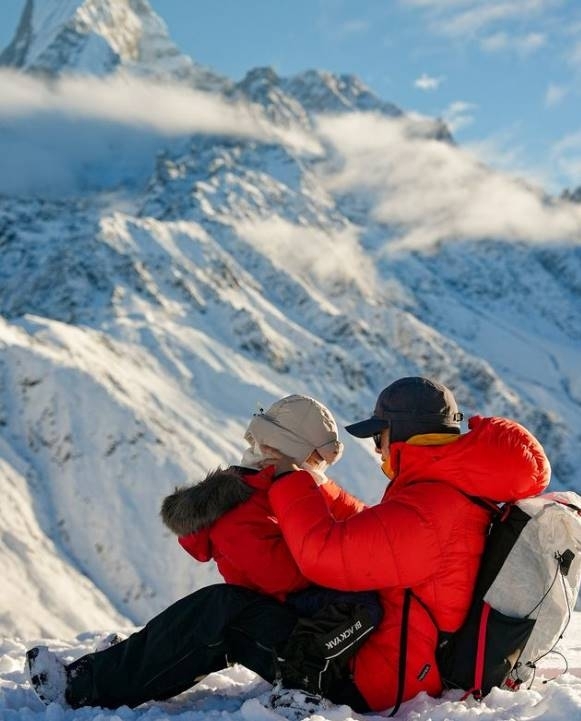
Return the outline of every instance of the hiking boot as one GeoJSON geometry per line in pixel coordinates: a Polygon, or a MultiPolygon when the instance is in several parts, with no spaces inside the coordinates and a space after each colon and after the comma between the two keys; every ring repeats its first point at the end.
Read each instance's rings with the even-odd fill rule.
{"type": "Polygon", "coordinates": [[[39,699],[46,705],[53,703],[66,704],[65,694],[67,686],[67,674],[65,664],[52,652],[45,646],[38,646],[27,651],[26,658],[25,671],[32,686],[39,699]]]}
{"type": "Polygon", "coordinates": [[[277,683],[273,688],[269,701],[270,707],[278,713],[291,721],[299,721],[313,714],[321,712],[330,707],[329,701],[323,697],[300,689],[283,688],[281,684],[277,683]]]}

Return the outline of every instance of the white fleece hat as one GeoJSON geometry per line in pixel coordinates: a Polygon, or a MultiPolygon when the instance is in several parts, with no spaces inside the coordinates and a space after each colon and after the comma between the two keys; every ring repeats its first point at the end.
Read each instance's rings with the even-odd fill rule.
{"type": "Polygon", "coordinates": [[[330,411],[322,404],[311,397],[300,395],[290,395],[276,402],[267,410],[254,415],[246,431],[245,438],[254,450],[255,445],[273,447],[300,465],[316,450],[329,465],[339,460],[343,451],[343,445],[338,439],[338,430],[337,425],[330,411]]]}

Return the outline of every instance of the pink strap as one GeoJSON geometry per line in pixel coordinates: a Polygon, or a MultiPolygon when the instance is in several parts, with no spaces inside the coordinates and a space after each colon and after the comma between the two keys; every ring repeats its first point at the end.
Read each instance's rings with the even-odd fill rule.
{"type": "Polygon", "coordinates": [[[482,685],[484,673],[485,652],[486,644],[486,635],[489,615],[491,608],[488,603],[483,602],[479,626],[475,666],[474,683],[473,687],[464,694],[461,699],[462,701],[466,700],[472,694],[477,699],[482,698],[482,685]]]}

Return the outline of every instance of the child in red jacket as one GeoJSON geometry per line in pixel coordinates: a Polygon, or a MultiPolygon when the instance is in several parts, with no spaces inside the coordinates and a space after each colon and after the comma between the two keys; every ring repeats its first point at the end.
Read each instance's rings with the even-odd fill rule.
{"type": "Polygon", "coordinates": [[[275,471],[274,463],[282,456],[292,458],[297,465],[311,472],[316,478],[321,493],[334,518],[342,520],[360,511],[365,506],[324,475],[326,468],[340,459],[343,447],[339,440],[336,422],[328,409],[313,398],[301,395],[290,395],[276,402],[267,410],[253,416],[245,435],[249,447],[243,457],[240,465],[214,471],[198,484],[178,489],[164,500],[161,512],[164,523],[176,534],[182,547],[196,559],[203,562],[213,559],[226,582],[244,586],[285,600],[288,593],[303,589],[310,585],[294,561],[281,534],[278,522],[270,506],[268,495],[275,471]]]}
{"type": "MultiPolygon", "coordinates": [[[[196,591],[199,599],[211,599],[222,588],[232,601],[207,604],[207,616],[195,614],[197,623],[205,630],[203,644],[191,646],[172,666],[171,674],[190,674],[192,659],[211,650],[221,659],[230,658],[227,646],[207,642],[216,635],[210,626],[230,624],[232,614],[244,613],[252,606],[252,623],[258,623],[262,632],[264,604],[269,610],[264,622],[270,628],[275,641],[250,645],[247,656],[238,644],[246,647],[247,631],[232,627],[233,638],[228,641],[236,660],[276,683],[272,698],[273,706],[293,708],[298,694],[300,711],[305,694],[293,690],[304,687],[313,709],[322,702],[311,693],[326,695],[327,686],[341,680],[341,696],[333,697],[339,702],[366,709],[365,702],[349,679],[349,666],[356,650],[381,622],[382,610],[376,592],[339,591],[312,585],[302,574],[289,551],[269,502],[268,493],[275,475],[275,462],[283,458],[310,472],[326,508],[335,520],[346,520],[364,509],[364,505],[325,477],[325,469],[340,458],[342,451],[333,417],[323,405],[308,396],[293,395],[284,398],[253,417],[244,436],[249,444],[241,465],[215,471],[198,484],[177,490],[163,501],[161,515],[166,525],[177,534],[180,544],[199,561],[214,559],[226,582],[196,591]],[[265,664],[256,665],[256,654],[265,664]],[[330,647],[321,641],[331,640],[330,647]]],[[[173,629],[189,596],[172,605],[171,618],[165,617],[152,635],[148,627],[106,650],[84,657],[75,665],[67,666],[44,646],[31,649],[27,656],[27,666],[33,687],[44,702],[65,701],[75,707],[92,703],[93,693],[100,706],[117,707],[115,692],[102,699],[96,686],[89,694],[84,687],[85,678],[93,674],[93,662],[110,670],[120,662],[106,660],[120,657],[122,666],[128,661],[124,650],[136,651],[127,668],[137,668],[148,644],[155,646],[156,663],[166,652],[173,658],[174,648],[183,642],[183,634],[174,635],[173,629]],[[79,680],[78,694],[71,688],[79,680]]],[[[142,692],[126,694],[128,685],[139,689],[144,679],[152,698],[160,698],[150,685],[166,678],[164,672],[151,677],[149,668],[141,678],[130,671],[128,677],[115,676],[115,684],[122,688],[123,703],[141,704],[142,692]]],[[[171,687],[174,695],[183,686],[180,680],[171,687]]]]}

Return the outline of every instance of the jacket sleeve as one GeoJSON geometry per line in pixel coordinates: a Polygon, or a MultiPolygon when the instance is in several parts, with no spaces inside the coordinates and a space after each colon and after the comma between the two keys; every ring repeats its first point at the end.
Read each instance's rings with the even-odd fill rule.
{"type": "Polygon", "coordinates": [[[201,562],[207,562],[211,560],[212,556],[208,536],[209,536],[208,531],[204,529],[203,531],[191,533],[187,535],[178,537],[179,544],[183,549],[197,560],[201,562]]]}
{"type": "Polygon", "coordinates": [[[354,496],[353,496],[331,479],[330,478],[327,482],[319,486],[320,491],[324,497],[328,508],[332,516],[337,520],[343,520],[361,511],[366,505],[354,496]]]}
{"type": "Polygon", "coordinates": [[[440,544],[430,519],[422,509],[426,506],[411,494],[367,508],[341,522],[333,518],[312,477],[306,471],[297,471],[278,480],[269,491],[270,502],[276,514],[288,545],[302,573],[314,583],[343,590],[368,590],[392,587],[404,587],[416,585],[433,574],[441,558],[440,544]]]}

